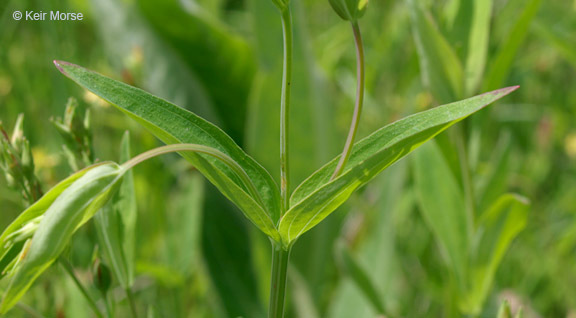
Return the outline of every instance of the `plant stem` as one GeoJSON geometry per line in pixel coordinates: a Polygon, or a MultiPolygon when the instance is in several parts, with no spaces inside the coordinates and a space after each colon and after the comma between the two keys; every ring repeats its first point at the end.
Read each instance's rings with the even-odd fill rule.
{"type": "MultiPolygon", "coordinates": [[[[283,8],[279,7],[281,11],[281,16],[283,31],[283,73],[281,99],[280,120],[280,173],[281,185],[282,217],[289,209],[290,184],[289,171],[289,116],[292,76],[293,42],[292,17],[290,3],[283,8]]],[[[273,251],[270,290],[270,300],[268,318],[283,318],[285,301],[287,275],[290,247],[285,251],[280,244],[272,243],[273,251]]]]}
{"type": "Polygon", "coordinates": [[[107,315],[108,318],[112,318],[113,316],[113,311],[111,303],[107,293],[106,292],[102,292],[102,296],[105,304],[107,315]]]}
{"type": "Polygon", "coordinates": [[[281,185],[282,215],[289,209],[290,182],[289,175],[289,132],[288,134],[289,120],[290,98],[292,75],[293,44],[292,21],[291,8],[289,4],[282,11],[282,19],[284,48],[283,65],[283,76],[281,102],[280,125],[280,171],[281,185]]]}
{"type": "Polygon", "coordinates": [[[138,317],[136,307],[133,293],[131,287],[127,287],[125,290],[132,315],[133,318],[137,318],[138,317]]]}
{"type": "Polygon", "coordinates": [[[283,249],[280,245],[273,243],[272,273],[271,274],[270,299],[269,311],[268,318],[284,318],[284,311],[286,288],[288,263],[290,254],[290,248],[287,250],[283,249]]]}
{"type": "Polygon", "coordinates": [[[69,262],[63,257],[59,257],[59,262],[65,271],[72,279],[84,297],[95,314],[99,318],[103,318],[103,316],[95,302],[93,298],[89,294],[82,284],[78,279],[74,273],[73,268],[69,262]]]}
{"type": "Polygon", "coordinates": [[[214,148],[202,145],[194,144],[173,144],[152,149],[137,156],[129,160],[121,165],[126,169],[130,169],[140,163],[153,157],[169,153],[188,151],[206,154],[220,160],[230,168],[241,180],[247,188],[249,192],[262,207],[265,206],[262,198],[256,187],[244,169],[233,159],[226,154],[214,148]]]}
{"type": "Polygon", "coordinates": [[[358,127],[364,99],[365,77],[365,64],[363,43],[358,21],[351,22],[353,31],[356,49],[357,67],[357,87],[355,107],[353,116],[346,142],[342,154],[335,170],[331,178],[334,179],[341,174],[348,161],[357,131],[358,127]]]}

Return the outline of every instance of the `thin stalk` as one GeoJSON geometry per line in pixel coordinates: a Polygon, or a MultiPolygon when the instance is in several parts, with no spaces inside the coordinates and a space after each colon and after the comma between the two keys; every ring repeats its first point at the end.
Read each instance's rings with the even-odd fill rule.
{"type": "Polygon", "coordinates": [[[127,287],[125,290],[130,308],[131,309],[131,313],[133,318],[138,318],[133,291],[132,291],[131,287],[127,287]]]}
{"type": "Polygon", "coordinates": [[[106,292],[102,292],[102,296],[105,304],[107,315],[108,318],[112,318],[113,316],[113,311],[111,303],[108,295],[106,292]]]}
{"type": "Polygon", "coordinates": [[[288,4],[282,11],[283,40],[284,44],[282,92],[281,97],[280,128],[280,169],[281,187],[282,215],[289,209],[290,182],[289,175],[289,135],[288,131],[289,123],[289,115],[292,77],[293,42],[291,6],[288,4]]]}
{"type": "Polygon", "coordinates": [[[103,318],[104,316],[98,308],[95,301],[81,283],[76,276],[70,263],[64,258],[60,256],[59,262],[65,271],[72,279],[84,297],[95,314],[99,318],[103,318]]]}
{"type": "Polygon", "coordinates": [[[126,169],[130,169],[142,162],[151,158],[168,153],[177,152],[189,151],[206,154],[220,160],[230,168],[241,180],[247,188],[250,193],[261,206],[264,207],[263,199],[261,198],[260,194],[248,175],[240,165],[226,154],[214,148],[196,144],[174,144],[156,148],[143,153],[129,160],[121,165],[126,169]]]}
{"type": "Polygon", "coordinates": [[[357,88],[355,106],[352,120],[346,142],[342,154],[335,170],[331,178],[331,179],[335,179],[341,174],[349,159],[356,135],[362,110],[364,100],[365,78],[365,64],[363,43],[359,25],[357,21],[351,22],[356,47],[357,69],[357,88]]]}
{"type": "Polygon", "coordinates": [[[272,272],[271,275],[270,301],[268,317],[271,318],[284,318],[284,311],[286,288],[288,263],[290,254],[290,248],[287,250],[283,249],[280,245],[273,244],[272,272]]]}
{"type": "Polygon", "coordinates": [[[46,317],[36,311],[31,307],[27,305],[20,302],[16,304],[16,307],[20,308],[22,311],[26,312],[29,317],[38,318],[44,318],[46,317]]]}

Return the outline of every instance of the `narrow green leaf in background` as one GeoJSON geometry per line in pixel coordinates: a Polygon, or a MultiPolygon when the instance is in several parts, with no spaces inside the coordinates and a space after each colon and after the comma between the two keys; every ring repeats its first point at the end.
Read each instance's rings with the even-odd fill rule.
{"type": "Polygon", "coordinates": [[[473,5],[472,25],[468,37],[468,42],[467,55],[465,65],[465,94],[471,94],[475,93],[481,83],[484,74],[489,46],[490,32],[490,23],[493,4],[493,0],[484,0],[480,1],[472,1],[473,5]]]}
{"type": "Polygon", "coordinates": [[[540,8],[541,0],[528,0],[523,6],[523,11],[520,13],[514,12],[515,24],[507,36],[502,39],[502,43],[498,46],[498,50],[494,58],[490,61],[487,76],[484,81],[483,89],[493,89],[503,84],[511,70],[512,64],[529,31],[532,20],[540,8]]]}
{"type": "MultiPolygon", "coordinates": [[[[124,289],[130,288],[133,283],[134,277],[135,224],[137,215],[136,202],[132,168],[125,174],[119,189],[110,202],[103,207],[100,212],[95,215],[95,223],[101,249],[115,277],[124,289]]],[[[120,160],[123,162],[130,159],[130,150],[129,133],[126,132],[122,140],[120,155],[120,160]]]]}
{"type": "Polygon", "coordinates": [[[293,193],[291,199],[291,209],[285,214],[280,223],[279,228],[284,244],[291,244],[301,235],[319,223],[349,198],[354,191],[369,181],[392,164],[405,156],[420,145],[454,124],[502,97],[517,89],[517,87],[509,87],[477,96],[469,99],[437,107],[430,110],[412,115],[384,127],[358,142],[352,149],[348,165],[340,177],[330,182],[330,178],[339,158],[334,159],[303,182],[293,193]]]}
{"type": "Polygon", "coordinates": [[[457,55],[432,20],[431,15],[423,13],[422,5],[419,1],[413,0],[408,0],[410,8],[414,31],[414,35],[420,61],[420,66],[424,84],[428,86],[433,95],[441,103],[455,100],[463,97],[463,86],[464,72],[462,64],[457,55]]]}
{"type": "Polygon", "coordinates": [[[342,268],[355,283],[359,289],[363,292],[365,297],[367,298],[378,314],[385,315],[385,308],[382,301],[382,297],[368,274],[366,269],[362,267],[352,254],[343,241],[337,243],[336,248],[336,258],[339,262],[340,267],[342,268]]]}
{"type": "Polygon", "coordinates": [[[14,268],[15,273],[8,288],[5,292],[0,308],[0,313],[5,313],[12,308],[30,287],[35,280],[57,259],[69,242],[75,231],[88,220],[111,198],[120,182],[125,171],[123,167],[109,162],[94,166],[73,182],[54,199],[52,195],[41,198],[35,206],[49,206],[44,215],[30,243],[19,257],[21,262],[14,268]]]}
{"type": "Polygon", "coordinates": [[[513,194],[504,194],[496,201],[492,205],[484,214],[480,216],[475,236],[475,248],[471,257],[472,277],[471,289],[467,294],[461,306],[467,309],[464,313],[473,315],[477,315],[481,312],[483,304],[488,294],[498,267],[504,255],[508,249],[513,239],[523,230],[527,223],[529,202],[526,198],[513,194]]]}
{"type": "Polygon", "coordinates": [[[438,146],[432,142],[422,147],[413,156],[413,161],[415,188],[421,213],[435,236],[447,264],[456,276],[458,284],[461,289],[465,288],[467,277],[468,260],[467,251],[469,244],[469,236],[472,229],[470,222],[467,218],[464,197],[457,181],[451,171],[438,146]]]}
{"type": "Polygon", "coordinates": [[[557,25],[558,21],[550,21],[542,19],[537,19],[533,25],[535,33],[547,41],[571,64],[573,68],[576,68],[576,48],[573,44],[572,40],[574,36],[574,32],[567,32],[566,29],[570,29],[566,26],[561,24],[557,25]]]}
{"type": "Polygon", "coordinates": [[[504,193],[507,191],[509,176],[509,171],[511,164],[510,154],[513,147],[512,140],[508,134],[503,134],[493,151],[490,161],[492,163],[486,170],[485,174],[482,178],[478,178],[478,182],[475,186],[476,191],[478,211],[487,211],[490,206],[504,193]]]}

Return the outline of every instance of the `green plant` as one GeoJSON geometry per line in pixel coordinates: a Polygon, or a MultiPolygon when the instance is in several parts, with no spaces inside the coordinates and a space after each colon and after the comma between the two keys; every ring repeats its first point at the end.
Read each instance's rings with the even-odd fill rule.
{"type": "MultiPolygon", "coordinates": [[[[290,252],[298,238],[321,222],[356,191],[385,169],[449,127],[518,88],[508,87],[410,116],[383,127],[364,139],[354,142],[363,103],[364,79],[364,58],[357,12],[348,16],[345,8],[365,9],[366,1],[352,2],[330,2],[340,15],[351,22],[356,41],[358,78],[357,97],[351,128],[342,153],[314,173],[291,192],[289,176],[289,118],[292,54],[292,20],[289,1],[274,1],[281,12],[284,35],[284,65],[281,106],[280,188],[265,169],[236,145],[228,135],[212,124],[194,114],[138,89],[66,62],[54,62],[61,72],[82,86],[110,103],[146,128],[168,145],[150,151],[119,164],[109,162],[92,165],[76,173],[55,187],[29,208],[5,230],[1,237],[3,262],[11,262],[9,269],[13,275],[11,284],[4,296],[1,312],[9,310],[27,290],[36,278],[58,258],[77,229],[91,218],[113,198],[130,168],[136,164],[153,156],[169,152],[178,152],[196,168],[230,200],[234,203],[253,224],[271,239],[273,254],[269,317],[283,317],[286,281],[290,252]],[[23,229],[28,229],[32,224],[35,229],[19,237],[23,229]]],[[[112,247],[107,253],[110,259],[119,247],[112,247]]],[[[116,275],[124,270],[117,266],[116,275]]]]}

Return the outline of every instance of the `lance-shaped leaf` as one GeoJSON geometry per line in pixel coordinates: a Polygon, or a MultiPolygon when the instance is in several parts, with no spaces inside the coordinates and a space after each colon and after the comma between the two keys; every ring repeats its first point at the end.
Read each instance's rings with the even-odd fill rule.
{"type": "Polygon", "coordinates": [[[48,195],[40,199],[36,206],[49,206],[42,218],[35,233],[20,255],[17,264],[13,270],[14,274],[0,306],[0,313],[5,313],[17,303],[37,278],[41,274],[56,260],[68,244],[75,231],[95,214],[107,201],[114,192],[126,169],[116,164],[108,162],[93,167],[74,181],[54,199],[54,195],[48,195]]]}
{"type": "MultiPolygon", "coordinates": [[[[135,227],[137,211],[133,175],[131,168],[125,175],[117,193],[108,204],[104,206],[100,212],[95,215],[95,223],[100,247],[114,275],[124,289],[130,288],[133,283],[134,269],[135,227]]],[[[127,131],[122,139],[120,158],[123,162],[130,159],[130,150],[129,135],[127,131]]]]}
{"type": "Polygon", "coordinates": [[[471,225],[472,221],[467,215],[464,197],[457,180],[452,171],[440,148],[433,142],[422,147],[413,157],[415,188],[421,212],[435,238],[436,242],[440,247],[444,259],[456,279],[460,288],[466,287],[467,276],[467,251],[469,244],[469,236],[472,231],[471,225]]]}
{"type": "Polygon", "coordinates": [[[408,1],[411,10],[412,22],[414,30],[414,35],[419,57],[424,85],[428,86],[435,98],[442,102],[450,101],[462,96],[464,73],[461,62],[449,43],[433,22],[431,16],[424,13],[420,1],[412,0],[408,1]]]}
{"type": "Polygon", "coordinates": [[[463,312],[464,314],[477,315],[480,313],[493,281],[498,267],[503,257],[513,240],[524,228],[527,222],[529,203],[528,199],[517,195],[508,193],[503,195],[491,205],[491,207],[481,215],[476,232],[474,253],[471,258],[472,272],[472,288],[466,293],[466,297],[460,305],[463,312]]]}
{"type": "Polygon", "coordinates": [[[168,102],[136,88],[111,79],[73,64],[56,61],[55,63],[61,72],[85,88],[109,102],[130,117],[134,119],[167,144],[188,143],[201,145],[216,149],[228,156],[242,167],[256,188],[259,198],[252,197],[248,188],[229,167],[221,161],[212,157],[204,157],[196,153],[190,152],[180,154],[189,161],[201,172],[229,199],[233,202],[243,211],[244,215],[264,232],[275,240],[279,239],[274,223],[279,219],[280,214],[279,193],[277,186],[267,171],[248,155],[227,135],[219,128],[194,114],[168,102]],[[259,201],[264,202],[260,206],[259,201]]]}
{"type": "Polygon", "coordinates": [[[331,176],[338,162],[338,157],[320,169],[302,183],[294,192],[291,198],[291,209],[285,214],[280,223],[279,230],[285,245],[291,244],[301,235],[319,223],[348,199],[353,192],[395,162],[399,160],[423,143],[459,121],[518,88],[510,87],[483,94],[466,100],[437,107],[430,110],[415,114],[383,127],[355,144],[352,150],[348,164],[341,176],[331,181],[331,176]]]}
{"type": "Polygon", "coordinates": [[[79,171],[70,176],[55,186],[40,199],[17,217],[4,231],[0,237],[0,278],[4,276],[7,271],[6,266],[11,263],[13,259],[21,251],[18,248],[16,253],[9,252],[15,248],[17,241],[27,240],[34,231],[26,233],[27,229],[35,219],[38,220],[50,207],[53,203],[60,195],[64,191],[73,183],[98,165],[95,165],[79,171]]]}

